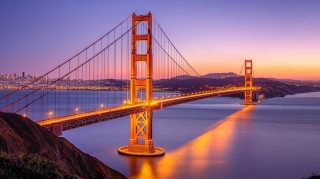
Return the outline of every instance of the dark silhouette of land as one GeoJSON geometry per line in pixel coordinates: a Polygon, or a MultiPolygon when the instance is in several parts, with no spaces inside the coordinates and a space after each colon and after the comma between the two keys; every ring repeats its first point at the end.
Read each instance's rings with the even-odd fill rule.
{"type": "Polygon", "coordinates": [[[0,112],[0,178],[126,178],[125,176],[107,166],[95,158],[81,151],[68,141],[65,139],[54,135],[29,119],[16,114],[6,113],[0,112]]]}

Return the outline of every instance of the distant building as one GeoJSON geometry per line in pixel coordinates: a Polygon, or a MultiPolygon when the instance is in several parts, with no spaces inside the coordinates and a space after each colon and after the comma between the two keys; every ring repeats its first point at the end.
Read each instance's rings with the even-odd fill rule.
{"type": "Polygon", "coordinates": [[[22,72],[22,78],[25,78],[25,72],[22,72]]]}

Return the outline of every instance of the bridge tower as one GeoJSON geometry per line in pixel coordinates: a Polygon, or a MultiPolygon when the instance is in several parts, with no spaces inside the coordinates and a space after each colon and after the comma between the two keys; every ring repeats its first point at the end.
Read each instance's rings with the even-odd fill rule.
{"type": "Polygon", "coordinates": [[[151,156],[164,155],[164,149],[156,147],[154,147],[152,133],[152,126],[153,110],[151,106],[153,95],[153,80],[152,76],[153,72],[152,39],[152,15],[150,11],[147,15],[137,15],[133,12],[132,19],[132,34],[131,57],[131,68],[130,91],[130,96],[131,104],[138,104],[138,90],[144,90],[146,94],[145,99],[146,106],[143,112],[138,113],[130,115],[130,137],[128,146],[124,147],[120,147],[118,150],[119,153],[130,155],[151,156]],[[145,63],[145,77],[142,79],[138,77],[138,67],[139,63],[145,63]],[[147,24],[147,34],[139,34],[137,31],[137,26],[142,23],[147,24]],[[137,51],[144,51],[137,49],[140,47],[136,44],[142,43],[146,44],[146,54],[138,54],[137,51]]]}
{"type": "MultiPolygon", "coordinates": [[[[247,88],[252,88],[253,84],[252,79],[253,70],[252,59],[245,59],[245,67],[244,82],[244,86],[247,88]]],[[[251,90],[246,90],[244,93],[244,105],[249,105],[253,104],[253,91],[251,90]]]]}

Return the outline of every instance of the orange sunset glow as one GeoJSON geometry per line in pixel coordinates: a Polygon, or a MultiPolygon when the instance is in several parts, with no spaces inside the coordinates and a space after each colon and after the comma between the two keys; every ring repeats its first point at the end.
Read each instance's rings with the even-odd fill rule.
{"type": "Polygon", "coordinates": [[[320,179],[320,0],[161,0],[157,1],[143,0],[99,1],[59,0],[1,0],[0,6],[0,178],[73,178],[94,179],[98,178],[139,179],[320,179]]]}

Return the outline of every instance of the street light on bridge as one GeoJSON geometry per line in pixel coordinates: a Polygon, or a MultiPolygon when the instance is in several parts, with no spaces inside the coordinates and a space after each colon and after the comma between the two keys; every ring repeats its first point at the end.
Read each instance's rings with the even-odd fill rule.
{"type": "Polygon", "coordinates": [[[48,118],[52,118],[50,117],[54,114],[53,111],[49,111],[48,114],[48,118]]]}

